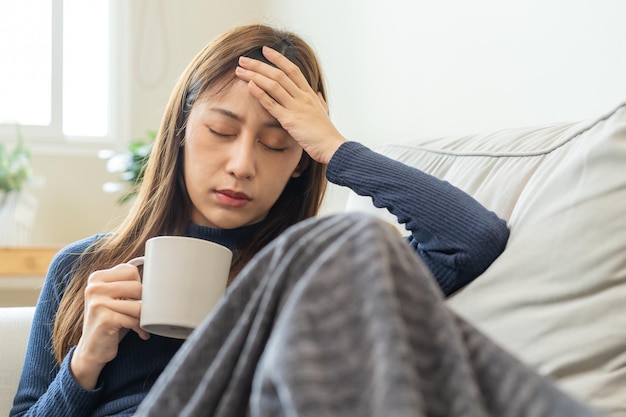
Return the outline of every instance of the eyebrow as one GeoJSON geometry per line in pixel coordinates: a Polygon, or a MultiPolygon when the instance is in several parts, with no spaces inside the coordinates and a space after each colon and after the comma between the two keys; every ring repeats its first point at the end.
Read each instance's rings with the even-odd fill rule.
{"type": "MultiPolygon", "coordinates": [[[[243,122],[245,120],[241,116],[229,110],[223,108],[217,107],[211,107],[210,111],[218,113],[230,118],[239,122],[243,122]]],[[[264,123],[263,122],[263,126],[268,127],[275,128],[279,128],[284,130],[281,124],[275,119],[272,120],[264,123]]]]}

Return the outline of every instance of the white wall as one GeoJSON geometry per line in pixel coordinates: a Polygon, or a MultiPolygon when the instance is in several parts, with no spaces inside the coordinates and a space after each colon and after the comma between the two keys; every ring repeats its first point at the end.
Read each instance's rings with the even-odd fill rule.
{"type": "MultiPolygon", "coordinates": [[[[329,85],[331,114],[341,131],[348,137],[371,146],[431,136],[459,135],[494,129],[582,119],[603,114],[626,99],[626,2],[618,0],[441,0],[437,1],[415,0],[318,0],[314,2],[299,0],[269,0],[269,11],[276,21],[300,33],[314,45],[325,67],[329,85]]],[[[327,211],[340,210],[346,191],[331,187],[327,211]]]]}
{"type": "Polygon", "coordinates": [[[603,113],[626,99],[626,2],[618,0],[479,0],[475,1],[453,0],[428,1],[422,0],[357,0],[349,1],[319,0],[313,3],[296,0],[270,0],[270,13],[289,27],[305,35],[315,46],[325,65],[332,94],[331,110],[334,118],[344,133],[354,139],[374,144],[432,135],[460,134],[489,129],[586,118],[603,113]]]}
{"type": "Polygon", "coordinates": [[[242,0],[219,1],[215,0],[137,0],[130,2],[118,0],[129,4],[130,20],[126,29],[129,47],[126,52],[129,92],[129,121],[130,137],[142,136],[147,128],[157,128],[170,93],[179,76],[190,61],[207,43],[230,27],[254,21],[265,20],[264,1],[242,0]]]}
{"type": "MultiPolygon", "coordinates": [[[[618,0],[521,0],[510,1],[420,0],[313,0],[235,0],[228,2],[213,0],[115,0],[117,7],[129,6],[121,33],[128,48],[120,61],[125,88],[117,104],[129,117],[121,131],[126,140],[141,136],[147,128],[156,128],[171,89],[184,66],[207,41],[233,25],[259,20],[297,31],[314,46],[324,66],[329,87],[331,115],[344,135],[370,146],[429,136],[472,133],[477,131],[595,117],[626,99],[626,34],[626,2],[618,0]]],[[[38,172],[46,176],[47,188],[36,192],[41,198],[35,243],[64,243],[104,229],[121,213],[112,196],[103,196],[99,188],[106,177],[103,164],[93,153],[85,159],[72,155],[35,154],[38,172]]],[[[331,186],[326,212],[340,209],[347,192],[331,186]]]]}

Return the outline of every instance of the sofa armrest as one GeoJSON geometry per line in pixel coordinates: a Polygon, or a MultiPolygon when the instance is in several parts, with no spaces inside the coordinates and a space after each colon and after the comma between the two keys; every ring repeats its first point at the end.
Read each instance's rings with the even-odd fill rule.
{"type": "Polygon", "coordinates": [[[13,402],[23,365],[24,357],[34,311],[35,307],[1,307],[0,313],[0,416],[8,416],[10,410],[13,402]]]}

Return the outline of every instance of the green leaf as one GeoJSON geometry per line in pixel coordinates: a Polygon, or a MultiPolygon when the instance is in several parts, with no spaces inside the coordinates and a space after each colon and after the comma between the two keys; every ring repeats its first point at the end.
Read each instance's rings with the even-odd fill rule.
{"type": "Polygon", "coordinates": [[[131,156],[129,164],[125,168],[120,175],[120,179],[124,182],[128,184],[129,190],[118,201],[119,204],[123,204],[132,199],[136,194],[141,183],[142,183],[145,169],[151,153],[154,141],[157,135],[157,131],[153,130],[146,130],[146,139],[136,139],[131,141],[128,145],[127,149],[131,156]]]}
{"type": "Polygon", "coordinates": [[[31,176],[31,165],[30,152],[25,148],[20,129],[18,125],[17,143],[13,151],[8,151],[5,145],[0,142],[0,191],[5,191],[20,190],[24,184],[31,176]]]}

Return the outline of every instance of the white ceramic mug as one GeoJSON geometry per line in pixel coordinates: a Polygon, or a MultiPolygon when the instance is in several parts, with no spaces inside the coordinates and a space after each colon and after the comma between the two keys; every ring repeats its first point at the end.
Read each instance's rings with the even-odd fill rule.
{"type": "Polygon", "coordinates": [[[145,246],[145,256],[132,259],[128,263],[138,266],[143,264],[142,293],[142,305],[140,319],[140,327],[152,334],[181,339],[186,338],[191,332],[209,313],[225,292],[231,264],[232,253],[228,248],[212,242],[196,238],[177,236],[160,236],[149,239],[145,246]]]}

